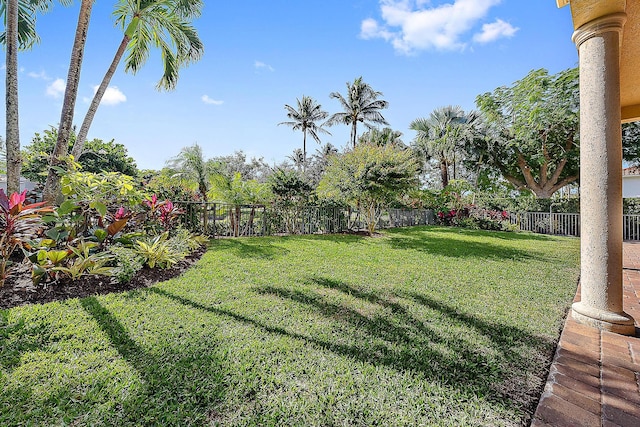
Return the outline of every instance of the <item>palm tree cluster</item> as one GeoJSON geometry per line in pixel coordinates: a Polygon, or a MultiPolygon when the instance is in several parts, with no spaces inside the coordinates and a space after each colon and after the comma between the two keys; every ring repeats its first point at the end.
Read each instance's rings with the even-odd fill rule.
{"type": "Polygon", "coordinates": [[[302,169],[306,170],[306,142],[307,132],[313,137],[316,142],[320,143],[319,133],[331,135],[324,127],[339,124],[351,125],[351,133],[350,142],[355,149],[357,138],[357,126],[359,122],[363,124],[370,130],[376,128],[371,124],[389,124],[379,111],[388,107],[388,102],[378,98],[383,95],[381,92],[373,90],[371,86],[363,81],[361,77],[357,77],[353,83],[347,81],[347,95],[345,96],[337,92],[331,92],[330,97],[338,100],[344,111],[329,116],[314,99],[306,95],[297,100],[297,109],[285,103],[289,121],[278,123],[289,126],[295,131],[299,130],[303,131],[303,146],[301,154],[294,152],[294,163],[302,165],[302,169]],[[328,119],[319,124],[323,119],[328,119]]]}
{"type": "MultiPolygon", "coordinates": [[[[135,74],[144,64],[150,55],[151,48],[160,49],[163,68],[163,74],[157,86],[158,89],[172,90],[176,86],[180,68],[199,59],[205,50],[192,21],[199,16],[205,3],[201,0],[117,0],[113,14],[116,22],[123,32],[123,37],[84,118],[71,153],[77,159],[82,155],[84,143],[98,107],[119,64],[124,56],[125,71],[135,74]]],[[[19,190],[20,162],[18,107],[18,83],[17,50],[31,47],[39,40],[35,28],[37,13],[46,11],[52,6],[53,0],[0,0],[0,14],[6,20],[5,32],[0,35],[0,43],[6,44],[6,85],[7,173],[10,192],[19,190]]],[[[52,202],[58,194],[60,178],[56,166],[60,165],[68,152],[68,143],[72,127],[81,69],[90,18],[94,0],[82,0],[72,49],[56,146],[50,158],[50,168],[45,187],[44,197],[52,202]]],[[[63,4],[70,4],[72,0],[59,0],[63,4]]]]}
{"type": "Polygon", "coordinates": [[[449,182],[449,167],[453,165],[453,178],[456,179],[456,155],[463,152],[466,141],[473,137],[473,130],[479,116],[476,112],[465,113],[461,107],[452,105],[438,108],[432,112],[428,118],[421,118],[414,120],[409,127],[417,133],[412,145],[415,150],[422,155],[426,162],[431,159],[437,160],[439,165],[442,187],[446,187],[449,182]]]}

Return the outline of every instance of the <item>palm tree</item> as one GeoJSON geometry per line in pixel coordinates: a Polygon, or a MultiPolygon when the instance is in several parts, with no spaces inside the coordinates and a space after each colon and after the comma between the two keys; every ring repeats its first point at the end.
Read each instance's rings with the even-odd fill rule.
{"type": "MultiPolygon", "coordinates": [[[[50,167],[44,189],[43,197],[50,202],[54,202],[59,193],[60,180],[58,175],[55,170],[56,166],[63,162],[62,158],[68,154],[68,143],[72,131],[75,106],[79,84],[80,74],[89,23],[94,0],[82,0],[72,49],[69,69],[66,84],[61,116],[56,144],[50,157],[49,164],[50,167]]],[[[78,159],[79,155],[75,157],[78,159]]]]}
{"type": "Polygon", "coordinates": [[[439,162],[442,186],[447,187],[449,180],[449,165],[453,163],[455,179],[455,172],[456,153],[469,134],[469,130],[477,116],[474,112],[467,115],[459,106],[448,106],[438,108],[431,113],[429,118],[422,118],[414,120],[410,125],[410,129],[418,132],[413,142],[414,147],[424,155],[426,159],[434,158],[439,162]]]}
{"type": "Polygon", "coordinates": [[[212,175],[211,164],[205,160],[201,147],[197,143],[192,146],[182,148],[179,154],[166,162],[168,167],[176,172],[174,176],[182,176],[197,183],[198,192],[203,201],[203,227],[206,233],[208,225],[208,206],[207,206],[210,177],[212,175]]]}
{"type": "Polygon", "coordinates": [[[200,59],[204,51],[204,47],[195,29],[190,21],[200,16],[204,4],[202,0],[120,0],[114,12],[116,22],[124,31],[124,35],[112,61],[91,103],[77,136],[72,153],[77,159],[80,155],[91,124],[103,96],[126,50],[127,54],[125,61],[125,72],[136,73],[148,59],[150,48],[154,46],[160,49],[164,72],[157,85],[157,89],[173,90],[177,84],[180,67],[187,65],[200,59]]]}
{"type": "Polygon", "coordinates": [[[201,198],[206,202],[209,189],[210,176],[212,173],[209,164],[204,158],[201,146],[197,143],[192,146],[182,148],[178,155],[167,161],[167,166],[175,171],[177,175],[181,176],[196,182],[198,187],[198,191],[201,198]]]}
{"type": "Polygon", "coordinates": [[[377,98],[383,95],[382,92],[374,91],[369,84],[362,81],[362,77],[359,77],[352,83],[347,82],[347,98],[337,92],[332,92],[329,97],[338,99],[344,111],[331,115],[324,125],[331,126],[339,124],[351,125],[351,137],[350,139],[355,149],[357,137],[357,125],[360,121],[369,129],[374,127],[368,122],[378,124],[388,125],[388,123],[379,111],[388,107],[388,102],[377,98]]]}
{"type": "Polygon", "coordinates": [[[287,117],[292,121],[282,122],[277,125],[286,125],[291,127],[293,131],[302,130],[303,134],[303,147],[302,151],[303,157],[302,165],[303,171],[306,170],[306,145],[307,131],[318,144],[321,142],[318,133],[331,134],[315,122],[327,119],[328,113],[322,110],[320,105],[311,97],[303,95],[301,100],[296,98],[297,104],[297,109],[285,103],[285,108],[287,111],[287,117]]]}
{"type": "MultiPolygon", "coordinates": [[[[5,95],[6,107],[6,159],[7,189],[9,194],[20,190],[20,175],[21,165],[19,131],[18,86],[18,62],[17,57],[19,49],[29,49],[40,40],[35,30],[37,12],[44,12],[48,10],[51,4],[51,0],[0,0],[0,15],[4,16],[5,26],[5,32],[0,35],[0,43],[6,44],[6,91],[5,95]]],[[[66,0],[62,3],[69,3],[66,0]]]]}
{"type": "Polygon", "coordinates": [[[294,149],[292,154],[286,157],[291,160],[298,171],[299,172],[301,171],[300,170],[304,168],[305,159],[303,151],[300,149],[294,149]]]}
{"type": "MultiPolygon", "coordinates": [[[[149,55],[150,48],[154,46],[160,48],[164,72],[157,89],[173,90],[177,83],[179,68],[199,59],[203,52],[203,45],[190,21],[200,15],[203,4],[202,0],[120,0],[114,12],[116,22],[124,31],[123,38],[105,75],[88,109],[71,152],[75,158],[80,158],[90,126],[103,96],[125,52],[125,72],[131,71],[134,75],[144,65],[149,55]]],[[[74,61],[73,53],[80,54],[84,46],[84,40],[78,40],[78,34],[82,30],[86,33],[90,8],[86,14],[81,11],[76,34],[78,45],[74,44],[70,69],[71,74],[74,61]]],[[[45,198],[52,193],[55,197],[60,178],[51,167],[45,188],[45,198]]],[[[52,164],[65,155],[68,140],[64,140],[64,132],[58,132],[61,136],[54,151],[58,158],[51,157],[52,164]]],[[[63,110],[63,117],[67,120],[61,120],[61,131],[64,122],[67,127],[68,117],[72,118],[73,110],[68,103],[63,110]]],[[[77,97],[77,88],[68,92],[74,101],[77,97]]],[[[93,0],[83,0],[82,4],[93,3],[93,0]]],[[[77,63],[77,71],[79,76],[79,63],[77,63]]]]}

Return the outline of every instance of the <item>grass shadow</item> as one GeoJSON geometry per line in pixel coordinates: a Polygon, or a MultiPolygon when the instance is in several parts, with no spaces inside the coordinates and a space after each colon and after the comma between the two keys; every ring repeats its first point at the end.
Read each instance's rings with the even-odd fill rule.
{"type": "Polygon", "coordinates": [[[391,315],[370,317],[344,305],[329,301],[319,293],[265,286],[256,289],[261,294],[270,295],[312,307],[324,316],[331,318],[338,322],[345,322],[363,332],[365,342],[349,345],[321,342],[322,347],[369,363],[387,365],[399,370],[412,370],[421,372],[429,379],[455,387],[462,393],[471,396],[482,396],[500,405],[517,408],[530,417],[535,409],[546,375],[542,366],[531,366],[531,358],[523,355],[534,355],[533,360],[542,362],[546,368],[551,359],[555,343],[545,338],[533,335],[517,327],[486,321],[473,315],[456,311],[453,307],[416,293],[385,298],[375,293],[361,290],[342,281],[320,277],[310,277],[308,282],[320,287],[336,290],[356,298],[387,308],[391,315]],[[455,323],[463,325],[490,339],[489,349],[474,348],[462,337],[443,335],[435,322],[415,317],[402,301],[413,301],[437,312],[455,323]],[[538,383],[531,385],[530,375],[540,375],[538,383]],[[373,346],[366,341],[381,343],[373,346]]]}
{"type": "MultiPolygon", "coordinates": [[[[127,425],[148,425],[160,422],[164,425],[204,424],[208,417],[207,411],[213,406],[215,402],[221,400],[225,392],[222,379],[221,361],[215,355],[215,351],[205,352],[190,351],[186,348],[173,349],[165,347],[160,354],[155,354],[144,349],[134,341],[119,320],[94,297],[81,300],[82,307],[92,316],[118,353],[137,371],[143,381],[144,387],[137,393],[123,401],[118,422],[127,425]]],[[[182,341],[185,346],[190,345],[182,341]]],[[[212,350],[215,343],[211,343],[212,350]]]]}
{"type": "Polygon", "coordinates": [[[289,250],[281,246],[274,245],[271,239],[256,238],[252,239],[238,238],[232,239],[217,239],[210,244],[209,249],[210,252],[217,251],[228,251],[240,258],[251,258],[274,259],[288,254],[289,250]]]}
{"type": "Polygon", "coordinates": [[[455,258],[463,258],[523,260],[532,260],[543,259],[528,250],[523,250],[489,242],[485,239],[477,241],[461,238],[459,236],[486,237],[494,238],[497,234],[501,240],[530,240],[528,239],[511,239],[507,237],[510,233],[447,228],[441,227],[436,229],[419,227],[414,229],[400,229],[390,230],[385,241],[391,248],[402,250],[413,250],[455,258]],[[438,234],[428,232],[432,230],[438,234]]]}

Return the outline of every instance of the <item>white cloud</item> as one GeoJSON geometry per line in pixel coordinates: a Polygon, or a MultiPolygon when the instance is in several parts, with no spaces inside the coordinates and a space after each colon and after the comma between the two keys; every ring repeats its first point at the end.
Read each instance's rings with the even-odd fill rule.
{"type": "Polygon", "coordinates": [[[258,70],[265,69],[272,72],[275,71],[273,67],[261,61],[256,60],[254,63],[254,68],[256,68],[258,70]]]}
{"type": "MultiPolygon", "coordinates": [[[[364,39],[381,38],[391,43],[397,51],[406,54],[410,54],[420,50],[463,50],[467,45],[464,35],[470,31],[486,16],[491,8],[499,4],[502,0],[458,0],[434,6],[427,0],[380,0],[380,7],[383,24],[371,18],[362,21],[360,36],[364,39]]],[[[491,41],[489,31],[506,31],[506,29],[494,29],[490,27],[481,34],[487,31],[486,42],[491,41]]],[[[499,36],[505,36],[509,32],[503,32],[499,36]]]]}
{"type": "Polygon", "coordinates": [[[510,24],[500,19],[496,19],[496,21],[492,23],[488,24],[484,24],[482,27],[482,32],[475,34],[472,41],[479,43],[487,43],[492,42],[500,38],[505,37],[509,38],[513,36],[518,30],[518,28],[514,27],[510,24]]]}
{"type": "Polygon", "coordinates": [[[61,98],[65,91],[66,85],[64,80],[59,77],[46,87],[46,95],[55,98],[61,98]]]}
{"type": "Polygon", "coordinates": [[[221,100],[216,100],[211,98],[207,95],[203,95],[201,98],[201,100],[206,104],[217,105],[221,105],[225,102],[221,100]]]}
{"type": "MultiPolygon", "coordinates": [[[[120,91],[118,87],[114,86],[108,86],[101,100],[100,104],[109,105],[116,105],[126,101],[126,96],[120,91]]],[[[94,94],[96,93],[99,86],[94,86],[94,94]]],[[[85,97],[85,101],[91,102],[85,97]]]]}
{"type": "Polygon", "coordinates": [[[50,81],[51,79],[46,73],[45,71],[40,71],[39,73],[31,72],[27,73],[28,76],[35,79],[41,79],[46,81],[50,81]]]}

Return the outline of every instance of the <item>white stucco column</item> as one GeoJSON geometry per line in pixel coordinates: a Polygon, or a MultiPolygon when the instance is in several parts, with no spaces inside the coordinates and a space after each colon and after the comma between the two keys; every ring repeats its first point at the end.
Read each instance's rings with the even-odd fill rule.
{"type": "Polygon", "coordinates": [[[634,319],[623,311],[622,272],[622,255],[622,159],[619,58],[622,30],[626,17],[625,13],[614,13],[584,24],[574,32],[573,40],[579,49],[580,79],[580,130],[581,242],[581,301],[573,305],[572,314],[577,321],[597,328],[632,336],[635,332],[634,319]]]}

